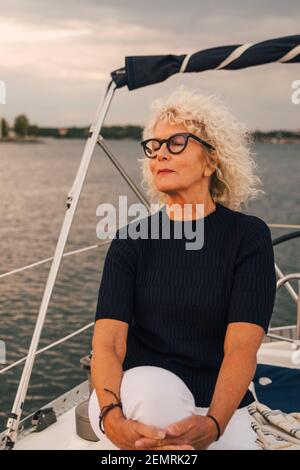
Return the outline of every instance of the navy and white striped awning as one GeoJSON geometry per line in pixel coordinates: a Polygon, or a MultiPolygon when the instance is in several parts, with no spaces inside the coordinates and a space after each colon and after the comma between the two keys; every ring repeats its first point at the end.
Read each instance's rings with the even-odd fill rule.
{"type": "Polygon", "coordinates": [[[195,53],[182,55],[171,55],[133,56],[125,57],[125,67],[115,70],[110,74],[118,89],[126,85],[131,90],[145,86],[161,82],[173,75],[179,73],[201,72],[207,70],[233,70],[275,62],[286,63],[300,63],[300,35],[292,35],[288,36],[269,40],[253,44],[242,44],[216,47],[199,51],[195,53]]]}

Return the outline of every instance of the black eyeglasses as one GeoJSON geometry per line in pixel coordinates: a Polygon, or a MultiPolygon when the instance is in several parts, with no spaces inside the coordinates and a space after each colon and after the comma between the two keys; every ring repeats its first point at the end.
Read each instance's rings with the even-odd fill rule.
{"type": "Polygon", "coordinates": [[[155,158],[157,154],[163,143],[166,143],[168,151],[172,154],[178,154],[184,151],[188,143],[188,139],[192,138],[197,141],[211,150],[215,150],[215,148],[211,145],[196,135],[189,133],[177,133],[166,139],[158,139],[152,138],[145,140],[141,142],[146,157],[151,158],[155,158]]]}

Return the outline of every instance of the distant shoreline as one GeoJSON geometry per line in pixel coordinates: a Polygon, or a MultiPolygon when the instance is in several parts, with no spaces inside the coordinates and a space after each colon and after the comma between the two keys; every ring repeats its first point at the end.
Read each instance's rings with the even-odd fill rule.
{"type": "Polygon", "coordinates": [[[28,143],[44,143],[44,140],[45,139],[32,136],[28,136],[24,138],[11,138],[13,137],[8,138],[4,138],[0,139],[0,144],[3,143],[23,143],[21,144],[28,143]]]}
{"type": "MultiPolygon", "coordinates": [[[[31,139],[0,139],[0,144],[12,143],[19,144],[46,144],[46,139],[65,140],[85,140],[81,137],[53,137],[47,136],[49,137],[43,137],[31,139]]],[[[269,139],[255,139],[254,143],[263,143],[277,145],[297,144],[298,146],[300,143],[300,139],[269,139]]],[[[120,138],[110,137],[105,140],[125,140],[127,139],[137,141],[138,139],[127,137],[120,138]]]]}
{"type": "MultiPolygon", "coordinates": [[[[7,137],[0,138],[0,143],[44,143],[45,138],[64,139],[80,139],[87,140],[89,132],[89,127],[79,128],[74,127],[68,128],[42,128],[36,127],[35,135],[28,135],[24,137],[16,136],[11,129],[7,137]]],[[[273,130],[268,132],[256,131],[249,133],[254,142],[276,144],[300,144],[300,131],[273,130]]],[[[143,128],[139,126],[127,125],[129,126],[104,126],[101,131],[102,137],[107,140],[121,140],[125,139],[142,140],[143,128]]]]}
{"type": "MultiPolygon", "coordinates": [[[[12,143],[17,144],[46,144],[46,139],[65,140],[83,140],[83,138],[75,137],[69,138],[71,137],[57,137],[59,138],[51,137],[43,137],[36,139],[4,139],[0,140],[0,144],[12,143]]],[[[300,139],[284,139],[284,141],[272,139],[256,139],[254,143],[263,143],[275,145],[300,144],[300,139]]],[[[126,137],[117,139],[112,137],[105,140],[125,140],[127,139],[136,141],[137,139],[126,137]]]]}

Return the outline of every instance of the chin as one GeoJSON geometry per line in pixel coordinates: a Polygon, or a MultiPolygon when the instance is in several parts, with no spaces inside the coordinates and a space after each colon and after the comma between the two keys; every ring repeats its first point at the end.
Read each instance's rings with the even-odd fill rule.
{"type": "Polygon", "coordinates": [[[159,192],[164,192],[166,193],[176,191],[177,188],[170,185],[164,184],[166,185],[161,184],[159,185],[156,186],[156,187],[159,192]]]}

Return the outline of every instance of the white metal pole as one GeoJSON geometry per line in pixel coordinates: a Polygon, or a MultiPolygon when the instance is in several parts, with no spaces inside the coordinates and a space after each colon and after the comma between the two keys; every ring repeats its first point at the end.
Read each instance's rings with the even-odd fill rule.
{"type": "Polygon", "coordinates": [[[99,105],[94,122],[89,130],[89,134],[81,160],[79,168],[72,187],[67,199],[67,209],[61,229],[50,269],[41,304],[30,346],[20,381],[10,417],[8,419],[4,445],[6,449],[12,449],[17,439],[18,427],[22,413],[22,409],[26,396],[34,362],[42,330],[45,320],[49,303],[61,261],[68,236],[80,196],[83,184],[92,156],[98,137],[116,88],[115,82],[110,81],[103,100],[99,105]]]}

